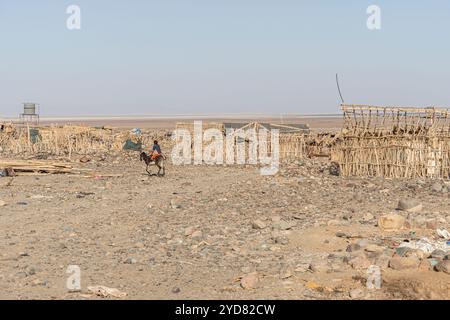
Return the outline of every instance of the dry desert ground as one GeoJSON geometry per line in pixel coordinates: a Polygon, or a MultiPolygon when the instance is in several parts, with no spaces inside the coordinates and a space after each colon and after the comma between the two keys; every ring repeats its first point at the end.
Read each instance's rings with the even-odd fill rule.
{"type": "MultiPolygon", "coordinates": [[[[420,250],[403,250],[398,246],[405,241],[413,243],[425,237],[431,241],[442,242],[436,232],[437,228],[450,230],[450,186],[446,181],[421,179],[347,178],[334,175],[326,159],[306,159],[283,165],[276,176],[261,176],[257,167],[250,165],[211,166],[203,165],[173,166],[169,160],[166,177],[148,176],[137,152],[110,152],[104,155],[92,156],[87,164],[72,158],[77,167],[89,169],[99,175],[44,174],[0,178],[0,299],[450,299],[450,276],[448,267],[448,252],[436,250],[427,255],[420,250]],[[67,281],[70,276],[67,269],[72,265],[78,266],[81,273],[81,290],[68,290],[67,281]],[[388,215],[403,218],[402,225],[388,230],[380,226],[380,218],[388,215]],[[371,266],[379,267],[381,288],[368,289],[367,283],[372,279],[371,266]],[[91,290],[95,285],[117,289],[111,294],[100,294],[91,290]]],[[[334,123],[313,123],[312,127],[339,126],[339,119],[334,123]]],[[[151,125],[162,128],[168,124],[151,125]]],[[[137,123],[126,123],[132,128],[137,123]]]]}

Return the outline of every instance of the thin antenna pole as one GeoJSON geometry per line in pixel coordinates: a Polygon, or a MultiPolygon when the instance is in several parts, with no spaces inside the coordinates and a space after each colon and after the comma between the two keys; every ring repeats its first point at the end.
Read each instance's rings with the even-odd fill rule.
{"type": "Polygon", "coordinates": [[[336,82],[338,90],[342,103],[343,105],[344,103],[344,101],[340,88],[338,75],[336,72],[336,82]]]}

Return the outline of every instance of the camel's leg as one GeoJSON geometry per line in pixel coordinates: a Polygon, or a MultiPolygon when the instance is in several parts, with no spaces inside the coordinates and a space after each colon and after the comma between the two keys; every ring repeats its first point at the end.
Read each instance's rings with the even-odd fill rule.
{"type": "Polygon", "coordinates": [[[151,173],[148,169],[149,165],[147,165],[146,170],[146,171],[150,176],[151,174],[151,173]]]}

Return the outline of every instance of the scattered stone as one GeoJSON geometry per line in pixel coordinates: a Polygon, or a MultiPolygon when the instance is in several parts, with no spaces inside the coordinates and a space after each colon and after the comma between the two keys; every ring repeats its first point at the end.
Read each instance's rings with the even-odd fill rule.
{"type": "Polygon", "coordinates": [[[45,286],[47,285],[47,281],[39,279],[36,279],[31,282],[32,286],[45,286]]]}
{"type": "Polygon", "coordinates": [[[266,224],[262,221],[260,219],[256,219],[258,220],[253,221],[252,226],[255,229],[262,229],[266,228],[266,224]]]}
{"type": "Polygon", "coordinates": [[[364,248],[370,244],[372,243],[367,239],[361,239],[357,241],[356,244],[360,246],[362,248],[364,248]]]}
{"type": "Polygon", "coordinates": [[[396,255],[397,255],[401,257],[406,257],[407,255],[407,254],[411,249],[407,247],[399,247],[398,249],[397,247],[395,251],[396,255]]]}
{"type": "Polygon", "coordinates": [[[397,209],[402,211],[413,212],[411,213],[416,213],[421,211],[423,207],[421,203],[418,201],[414,199],[403,199],[399,201],[397,209]]]}
{"type": "Polygon", "coordinates": [[[348,245],[346,249],[346,252],[353,252],[361,250],[362,248],[359,244],[355,243],[348,245]]]}
{"type": "Polygon", "coordinates": [[[293,276],[292,272],[290,271],[292,270],[287,269],[283,271],[282,271],[280,275],[280,278],[284,280],[285,279],[287,279],[293,276]]]}
{"type": "Polygon", "coordinates": [[[329,220],[327,223],[328,226],[338,226],[342,225],[342,222],[336,219],[331,219],[333,220],[329,220]]]}
{"type": "Polygon", "coordinates": [[[76,198],[81,199],[82,199],[88,196],[95,195],[95,193],[91,192],[77,192],[76,197],[76,198]]]}
{"type": "Polygon", "coordinates": [[[425,218],[421,216],[412,216],[410,213],[408,216],[409,227],[412,228],[412,227],[419,228],[426,228],[427,222],[426,218],[425,218]]]}
{"type": "Polygon", "coordinates": [[[359,299],[363,297],[364,295],[364,291],[361,289],[355,289],[351,290],[349,294],[350,298],[355,299],[359,299]]]}
{"type": "Polygon", "coordinates": [[[277,244],[285,245],[289,244],[289,240],[286,236],[281,235],[273,237],[273,241],[277,244]]]}
{"type": "Polygon", "coordinates": [[[374,244],[371,244],[367,245],[364,249],[365,251],[370,252],[382,252],[384,251],[384,247],[374,244]]]}
{"type": "Polygon", "coordinates": [[[433,269],[432,263],[431,263],[430,259],[422,259],[418,268],[422,271],[428,271],[433,269]]]}
{"type": "Polygon", "coordinates": [[[404,225],[406,220],[403,216],[396,214],[388,214],[381,216],[378,220],[378,226],[384,230],[387,231],[396,231],[402,229],[404,225]]]}
{"type": "Polygon", "coordinates": [[[87,287],[89,293],[94,294],[94,295],[106,298],[109,297],[122,298],[128,295],[127,294],[127,293],[119,291],[119,290],[115,288],[111,288],[104,286],[91,286],[87,287]]]}
{"type": "Polygon", "coordinates": [[[26,274],[27,276],[31,276],[36,274],[36,269],[33,267],[29,267],[28,269],[27,267],[26,274]]]}
{"type": "Polygon", "coordinates": [[[328,263],[327,260],[322,259],[318,259],[310,263],[310,270],[316,273],[324,273],[328,271],[329,269],[328,263]]]}
{"type": "Polygon", "coordinates": [[[416,257],[420,260],[427,258],[428,254],[423,251],[419,249],[410,249],[412,250],[408,250],[405,255],[407,257],[416,257]]]}
{"type": "Polygon", "coordinates": [[[348,260],[348,263],[352,268],[357,269],[366,269],[371,265],[372,265],[371,261],[364,255],[359,255],[354,257],[353,257],[348,260]]]}
{"type": "Polygon", "coordinates": [[[198,230],[196,231],[195,231],[191,234],[191,238],[194,240],[201,240],[203,238],[203,234],[202,231],[198,230]]]}
{"type": "Polygon", "coordinates": [[[185,229],[184,234],[186,237],[190,236],[195,232],[195,228],[193,227],[189,227],[185,229]]]}
{"type": "Polygon", "coordinates": [[[0,201],[0,207],[2,207],[6,206],[6,202],[1,200],[0,201]]]}
{"type": "Polygon", "coordinates": [[[136,242],[138,243],[135,243],[135,248],[141,249],[145,248],[145,247],[144,243],[140,242],[136,242]]]}
{"type": "Polygon", "coordinates": [[[275,229],[284,230],[288,230],[293,228],[297,223],[294,221],[290,222],[283,220],[277,221],[279,222],[274,223],[274,227],[275,229]]]}
{"type": "Polygon", "coordinates": [[[375,260],[375,261],[374,265],[378,266],[383,269],[387,269],[389,266],[389,262],[391,258],[391,256],[386,254],[380,254],[375,260]]]}
{"type": "Polygon", "coordinates": [[[441,192],[443,191],[443,187],[441,183],[437,182],[433,183],[431,186],[431,190],[435,192],[441,192]]]}
{"type": "Polygon", "coordinates": [[[171,292],[175,294],[177,294],[181,292],[181,289],[179,287],[176,287],[172,288],[171,292]]]}
{"type": "Polygon", "coordinates": [[[389,262],[389,267],[395,270],[397,270],[418,269],[418,268],[420,264],[420,259],[414,256],[405,257],[395,256],[389,262]]]}
{"type": "Polygon", "coordinates": [[[129,257],[127,258],[122,262],[125,264],[136,264],[137,262],[137,260],[133,258],[129,257]]]}
{"type": "Polygon", "coordinates": [[[297,272],[304,273],[310,270],[310,263],[299,263],[301,264],[297,264],[294,271],[297,272]]]}
{"type": "Polygon", "coordinates": [[[27,257],[30,255],[26,252],[19,252],[19,256],[22,257],[27,257]]]}
{"type": "Polygon", "coordinates": [[[170,207],[173,209],[177,209],[181,208],[181,204],[180,206],[176,201],[177,200],[171,200],[170,203],[170,207]]]}
{"type": "Polygon", "coordinates": [[[442,272],[449,274],[450,274],[450,260],[443,260],[439,262],[435,267],[436,270],[442,272]]]}
{"type": "Polygon", "coordinates": [[[438,226],[438,222],[434,219],[430,219],[426,221],[426,227],[427,229],[436,230],[438,226]]]}
{"type": "Polygon", "coordinates": [[[241,287],[245,289],[252,289],[256,288],[259,283],[260,279],[259,280],[259,275],[257,272],[253,272],[248,274],[247,274],[242,277],[240,283],[241,287]]]}
{"type": "Polygon", "coordinates": [[[45,196],[40,194],[36,194],[34,195],[33,195],[29,198],[32,199],[36,200],[49,199],[53,199],[53,197],[51,196],[45,196]]]}
{"type": "Polygon", "coordinates": [[[366,213],[363,217],[363,221],[367,221],[365,222],[373,220],[375,218],[372,214],[368,213],[366,213]]]}
{"type": "Polygon", "coordinates": [[[446,256],[446,252],[442,250],[438,249],[434,250],[431,254],[431,257],[434,258],[442,260],[446,256]]]}
{"type": "Polygon", "coordinates": [[[274,216],[271,218],[272,222],[276,223],[281,221],[281,217],[277,215],[275,216],[274,216]]]}
{"type": "Polygon", "coordinates": [[[84,156],[78,160],[82,163],[87,163],[91,161],[91,159],[89,157],[85,156],[84,156]]]}

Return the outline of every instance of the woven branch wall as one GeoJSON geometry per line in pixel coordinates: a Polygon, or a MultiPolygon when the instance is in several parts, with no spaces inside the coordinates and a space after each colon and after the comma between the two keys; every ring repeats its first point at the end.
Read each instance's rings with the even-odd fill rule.
{"type": "MultiPolygon", "coordinates": [[[[284,128],[287,132],[280,132],[279,137],[279,147],[280,161],[284,162],[288,162],[305,158],[308,154],[307,147],[307,142],[309,135],[304,133],[297,128],[292,128],[292,131],[287,131],[285,125],[284,128]]],[[[257,122],[252,122],[242,126],[241,131],[235,131],[235,142],[239,140],[239,132],[245,133],[249,129],[255,129],[257,133],[258,131],[263,128],[268,130],[267,141],[267,146],[268,156],[271,156],[272,151],[270,130],[257,122]]],[[[224,123],[204,122],[202,125],[203,134],[207,129],[217,129],[223,133],[225,138],[226,129],[224,123]]],[[[193,138],[194,135],[194,127],[193,123],[177,123],[176,129],[187,129],[193,138]]],[[[240,142],[244,144],[245,153],[246,151],[245,160],[246,162],[248,160],[249,146],[250,142],[246,139],[240,142]]],[[[224,150],[223,159],[226,159],[226,150],[224,150]]]]}
{"type": "Polygon", "coordinates": [[[100,153],[106,153],[110,151],[121,151],[127,139],[136,142],[139,138],[143,145],[150,148],[154,139],[161,141],[167,140],[170,141],[164,132],[145,132],[139,137],[128,131],[115,131],[111,129],[103,129],[80,126],[46,127],[32,128],[9,126],[4,125],[3,129],[0,132],[0,153],[5,153],[15,155],[45,153],[51,155],[66,156],[70,156],[74,154],[81,155],[100,153]]]}
{"type": "Polygon", "coordinates": [[[450,122],[448,110],[439,108],[398,108],[352,105],[343,105],[342,109],[344,113],[344,127],[340,136],[332,150],[332,161],[339,164],[341,176],[379,176],[395,178],[450,178],[450,122]]]}

